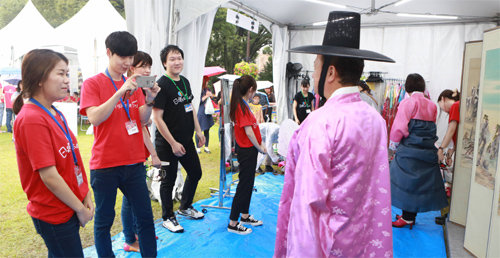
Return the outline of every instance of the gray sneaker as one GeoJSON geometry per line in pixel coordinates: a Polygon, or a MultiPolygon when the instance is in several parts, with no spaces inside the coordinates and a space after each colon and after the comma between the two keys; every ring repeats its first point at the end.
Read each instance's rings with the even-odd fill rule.
{"type": "Polygon", "coordinates": [[[263,225],[263,221],[255,219],[252,215],[249,215],[249,217],[245,219],[243,218],[240,219],[240,223],[244,225],[260,226],[263,225]]]}
{"type": "Polygon", "coordinates": [[[189,217],[193,219],[200,219],[204,218],[204,214],[203,213],[198,211],[192,207],[190,207],[185,210],[184,210],[179,209],[177,213],[183,216],[189,217]]]}

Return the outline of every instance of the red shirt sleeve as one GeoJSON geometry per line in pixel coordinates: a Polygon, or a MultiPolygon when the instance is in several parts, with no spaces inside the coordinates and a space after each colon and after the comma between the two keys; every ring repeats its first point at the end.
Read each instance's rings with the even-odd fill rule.
{"type": "Polygon", "coordinates": [[[50,133],[50,128],[44,125],[37,123],[27,123],[22,127],[22,131],[19,137],[23,137],[23,143],[30,146],[24,146],[24,150],[25,150],[34,171],[47,167],[56,165],[53,148],[54,144],[50,133]]]}
{"type": "Polygon", "coordinates": [[[460,109],[459,111],[460,105],[460,101],[457,101],[451,106],[449,116],[449,122],[453,121],[457,121],[458,124],[460,120],[460,109]]]}
{"type": "Polygon", "coordinates": [[[99,93],[99,84],[96,80],[95,78],[90,78],[86,80],[85,80],[82,86],[81,92],[80,107],[80,114],[86,116],[86,108],[96,106],[98,106],[102,104],[100,100],[99,93]]]}

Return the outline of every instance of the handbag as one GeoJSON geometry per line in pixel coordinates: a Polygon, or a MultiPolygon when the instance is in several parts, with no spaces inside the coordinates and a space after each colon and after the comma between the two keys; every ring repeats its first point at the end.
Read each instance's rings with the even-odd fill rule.
{"type": "Polygon", "coordinates": [[[205,102],[205,114],[208,115],[213,115],[215,112],[215,110],[211,99],[209,98],[207,98],[205,102]]]}

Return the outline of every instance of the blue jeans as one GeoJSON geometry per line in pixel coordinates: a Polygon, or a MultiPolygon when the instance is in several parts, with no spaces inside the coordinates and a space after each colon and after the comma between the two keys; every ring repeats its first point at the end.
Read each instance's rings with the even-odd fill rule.
{"type": "Polygon", "coordinates": [[[145,178],[145,166],[141,163],[132,165],[115,167],[103,169],[91,170],[91,185],[93,189],[96,207],[94,226],[94,238],[96,246],[96,250],[99,257],[114,257],[111,242],[110,230],[114,220],[117,189],[120,189],[129,202],[133,212],[137,219],[137,227],[138,235],[141,240],[139,244],[142,257],[156,257],[157,254],[154,224],[151,204],[145,178]]]}
{"type": "Polygon", "coordinates": [[[11,108],[6,108],[6,120],[7,132],[13,133],[12,132],[12,126],[11,122],[13,115],[13,109],[11,108]]]}
{"type": "Polygon", "coordinates": [[[79,232],[80,224],[76,214],[74,214],[68,222],[60,224],[51,224],[32,217],[33,222],[37,233],[41,235],[48,249],[48,257],[83,257],[83,252],[79,232]]]}

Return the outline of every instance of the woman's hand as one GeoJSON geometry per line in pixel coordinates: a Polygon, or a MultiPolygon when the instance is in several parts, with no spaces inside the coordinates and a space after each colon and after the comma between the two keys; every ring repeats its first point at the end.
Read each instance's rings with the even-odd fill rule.
{"type": "Polygon", "coordinates": [[[444,152],[442,148],[439,148],[437,153],[438,155],[438,163],[441,164],[444,160],[445,159],[444,152]]]}
{"type": "Polygon", "coordinates": [[[79,220],[81,227],[85,227],[86,224],[91,220],[92,220],[94,215],[95,209],[91,196],[91,192],[89,191],[85,198],[84,197],[83,204],[84,208],[79,211],[77,211],[77,216],[79,220]]]}
{"type": "Polygon", "coordinates": [[[454,149],[450,149],[447,151],[446,158],[446,163],[449,167],[452,163],[452,158],[455,150],[454,149]]]}

